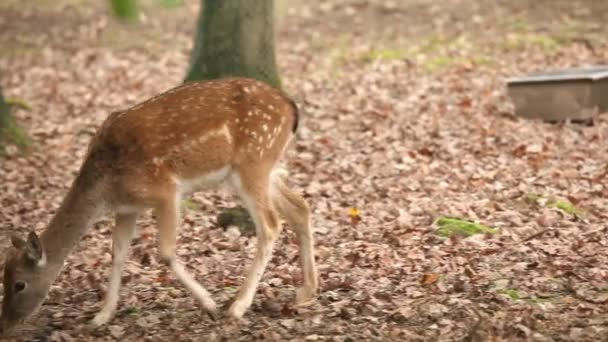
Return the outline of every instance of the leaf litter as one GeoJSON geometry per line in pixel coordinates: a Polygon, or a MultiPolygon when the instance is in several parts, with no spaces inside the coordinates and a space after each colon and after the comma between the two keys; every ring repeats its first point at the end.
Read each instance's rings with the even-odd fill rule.
{"type": "MultiPolygon", "coordinates": [[[[290,184],[307,198],[312,208],[321,285],[318,301],[306,307],[293,306],[295,288],[301,281],[295,236],[285,229],[249,313],[241,323],[210,320],[158,259],[153,216],[142,216],[126,272],[117,316],[106,326],[94,329],[87,324],[99,307],[111,261],[111,219],[92,226],[72,255],[39,314],[23,327],[14,340],[92,341],[237,340],[389,340],[402,341],[471,340],[600,341],[608,335],[606,292],[608,288],[607,188],[608,150],[602,139],[608,135],[608,118],[600,114],[591,126],[522,120],[515,116],[503,83],[508,77],[536,70],[602,63],[607,59],[606,3],[594,1],[498,1],[488,4],[467,0],[440,3],[424,0],[413,2],[347,0],[291,5],[277,18],[277,54],[285,88],[299,102],[304,118],[294,147],[289,153],[290,184]],[[494,234],[437,236],[433,222],[444,216],[482,222],[498,231],[494,234]],[[527,193],[568,202],[535,204],[525,200],[527,193]],[[569,208],[581,208],[585,215],[573,215],[569,208]]],[[[124,27],[109,18],[103,6],[85,3],[74,6],[62,1],[30,6],[9,2],[0,6],[0,39],[6,48],[0,56],[1,81],[6,96],[25,102],[32,109],[12,108],[34,143],[30,154],[9,153],[0,163],[0,226],[5,234],[44,228],[69,187],[93,133],[110,112],[127,107],[180,83],[186,71],[199,1],[190,0],[169,11],[148,10],[142,27],[124,27]]],[[[222,228],[215,219],[221,208],[234,207],[236,198],[227,190],[196,193],[188,200],[180,229],[178,255],[221,305],[232,298],[255,251],[255,237],[231,226],[222,228]]]]}

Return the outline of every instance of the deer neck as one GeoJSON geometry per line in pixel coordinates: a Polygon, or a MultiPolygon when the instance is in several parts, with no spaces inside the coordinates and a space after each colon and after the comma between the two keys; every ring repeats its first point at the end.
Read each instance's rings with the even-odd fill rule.
{"type": "Polygon", "coordinates": [[[99,189],[94,182],[88,182],[85,175],[82,174],[77,177],[63,202],[47,228],[40,236],[41,240],[46,256],[46,268],[49,272],[49,276],[54,279],[58,274],[66,259],[87,229],[91,225],[98,219],[103,210],[102,202],[97,190],[99,189]]]}

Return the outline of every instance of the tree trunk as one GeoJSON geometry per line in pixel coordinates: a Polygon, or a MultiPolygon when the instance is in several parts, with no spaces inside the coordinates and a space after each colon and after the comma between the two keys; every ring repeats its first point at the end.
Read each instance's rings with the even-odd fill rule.
{"type": "Polygon", "coordinates": [[[4,153],[4,145],[7,143],[11,143],[16,145],[21,148],[25,148],[28,142],[27,138],[24,134],[16,124],[11,114],[10,110],[10,106],[4,99],[1,87],[0,88],[0,153],[4,153]]]}
{"type": "Polygon", "coordinates": [[[280,87],[280,80],[276,65],[274,43],[274,0],[201,0],[201,12],[198,19],[197,32],[191,59],[191,66],[185,81],[212,79],[228,76],[241,76],[254,78],[270,84],[276,87],[280,87]]]}

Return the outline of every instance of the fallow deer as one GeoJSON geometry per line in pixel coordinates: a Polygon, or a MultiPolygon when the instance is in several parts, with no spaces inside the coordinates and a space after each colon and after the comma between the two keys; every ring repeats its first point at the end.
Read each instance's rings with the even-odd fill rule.
{"type": "Polygon", "coordinates": [[[86,157],[67,195],[46,229],[40,236],[30,231],[27,240],[14,236],[6,261],[4,273],[4,294],[0,324],[4,332],[29,316],[39,308],[65,262],[66,258],[88,227],[108,212],[115,214],[115,226],[112,233],[112,248],[113,260],[107,292],[102,307],[92,321],[97,325],[105,324],[112,318],[117,306],[122,273],[129,245],[134,235],[136,219],[145,209],[153,208],[157,220],[159,252],[175,275],[209,313],[216,311],[216,304],[206,289],[189,273],[175,256],[177,229],[180,219],[180,199],[193,191],[227,182],[233,186],[244,203],[255,223],[258,244],[256,254],[239,292],[228,310],[230,317],[240,318],[250,306],[281,229],[277,214],[281,215],[295,231],[298,242],[304,284],[296,290],[296,303],[304,303],[314,299],[318,286],[309,209],[302,197],[288,188],[283,180],[284,174],[278,163],[298,125],[298,112],[294,102],[281,92],[261,82],[245,78],[225,78],[216,80],[186,83],[123,111],[112,113],[101,126],[90,143],[86,157]]]}

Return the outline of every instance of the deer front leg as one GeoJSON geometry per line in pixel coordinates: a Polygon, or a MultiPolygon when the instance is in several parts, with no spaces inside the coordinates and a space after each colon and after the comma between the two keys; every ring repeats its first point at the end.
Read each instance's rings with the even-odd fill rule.
{"type": "Polygon", "coordinates": [[[159,233],[159,244],[161,256],[169,265],[176,277],[194,296],[202,305],[207,312],[211,315],[216,311],[216,304],[211,297],[210,293],[194,278],[176,258],[175,254],[177,231],[177,227],[179,224],[179,197],[175,197],[164,202],[157,207],[156,211],[159,233]]]}
{"type": "Polygon", "coordinates": [[[119,297],[119,292],[121,285],[121,277],[131,241],[135,231],[136,213],[130,214],[117,214],[115,220],[115,227],[112,234],[113,238],[112,246],[113,258],[113,262],[107,291],[102,308],[96,315],[92,321],[94,325],[99,326],[105,324],[111,319],[115,312],[119,297]]]}

